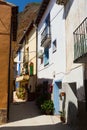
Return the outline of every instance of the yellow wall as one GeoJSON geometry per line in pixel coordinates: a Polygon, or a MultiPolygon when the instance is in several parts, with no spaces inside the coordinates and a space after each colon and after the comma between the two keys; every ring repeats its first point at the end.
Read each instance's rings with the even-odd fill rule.
{"type": "Polygon", "coordinates": [[[29,65],[32,61],[34,64],[34,76],[36,73],[36,32],[34,28],[33,28],[30,33],[28,37],[28,42],[26,46],[27,47],[29,47],[29,65]]]}
{"type": "Polygon", "coordinates": [[[29,48],[29,58],[28,67],[29,67],[31,62],[33,62],[34,66],[33,76],[30,76],[29,81],[29,87],[31,84],[32,88],[31,86],[31,92],[34,92],[35,91],[36,81],[36,30],[34,27],[26,37],[27,41],[26,42],[26,46],[25,47],[26,49],[29,48]]]}

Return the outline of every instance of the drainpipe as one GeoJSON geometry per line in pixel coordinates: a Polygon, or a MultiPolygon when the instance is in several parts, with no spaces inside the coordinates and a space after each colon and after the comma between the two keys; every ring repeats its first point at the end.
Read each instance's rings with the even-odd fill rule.
{"type": "Polygon", "coordinates": [[[34,25],[36,29],[36,85],[37,87],[38,76],[37,78],[38,68],[38,56],[37,52],[38,48],[38,28],[34,23],[34,25]]]}

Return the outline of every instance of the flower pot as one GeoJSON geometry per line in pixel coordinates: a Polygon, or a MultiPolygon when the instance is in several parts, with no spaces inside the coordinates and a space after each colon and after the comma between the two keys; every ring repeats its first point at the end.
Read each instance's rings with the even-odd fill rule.
{"type": "Polygon", "coordinates": [[[65,96],[65,92],[61,92],[61,96],[65,96]]]}
{"type": "Polygon", "coordinates": [[[60,115],[60,119],[64,124],[65,122],[65,118],[61,116],[60,115]]]}

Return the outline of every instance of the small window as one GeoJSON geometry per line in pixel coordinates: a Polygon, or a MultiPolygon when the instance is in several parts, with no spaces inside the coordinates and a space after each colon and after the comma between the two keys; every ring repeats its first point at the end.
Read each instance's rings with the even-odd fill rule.
{"type": "Polygon", "coordinates": [[[46,47],[44,50],[44,66],[48,65],[49,63],[49,47],[46,47]]]}
{"type": "Polygon", "coordinates": [[[53,54],[57,49],[57,43],[55,39],[53,42],[53,54]]]}

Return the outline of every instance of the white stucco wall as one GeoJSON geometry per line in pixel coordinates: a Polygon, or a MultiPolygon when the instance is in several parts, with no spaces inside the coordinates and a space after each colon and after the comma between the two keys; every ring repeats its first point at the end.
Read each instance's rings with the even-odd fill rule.
{"type": "Polygon", "coordinates": [[[66,93],[66,100],[65,104],[66,116],[68,122],[74,124],[76,123],[77,114],[78,104],[78,100],[84,102],[85,98],[84,87],[84,65],[82,64],[74,63],[74,40],[73,33],[75,30],[87,16],[87,0],[69,0],[66,6],[65,7],[65,26],[66,42],[66,72],[63,79],[63,89],[66,93]],[[75,89],[76,95],[75,95],[73,91],[73,90],[76,86],[76,91],[75,89]],[[72,88],[69,83],[74,84],[72,88]],[[69,118],[69,122],[68,120],[69,118]]]}
{"type": "Polygon", "coordinates": [[[65,23],[66,33],[65,31],[66,35],[66,39],[67,51],[66,50],[67,54],[67,71],[74,67],[78,66],[78,64],[73,64],[74,58],[74,40],[73,33],[75,30],[87,16],[87,0],[69,0],[65,8],[65,23]]]}
{"type": "Polygon", "coordinates": [[[73,33],[75,30],[87,16],[87,0],[69,0],[66,6],[65,7],[65,28],[66,32],[65,30],[66,36],[66,72],[65,77],[63,81],[66,82],[76,82],[77,86],[76,85],[78,96],[78,100],[83,100],[83,98],[78,92],[78,88],[79,90],[82,86],[83,88],[83,94],[82,94],[83,96],[84,94],[84,86],[83,82],[84,78],[84,68],[83,64],[74,63],[74,40],[73,33]]]}
{"type": "Polygon", "coordinates": [[[48,65],[44,67],[44,64],[40,64],[40,59],[38,59],[38,78],[42,78],[56,80],[56,79],[58,80],[62,79],[63,76],[65,72],[66,63],[65,46],[65,19],[63,17],[64,11],[64,7],[60,5],[55,4],[56,0],[51,0],[50,4],[48,6],[47,10],[45,12],[39,25],[38,32],[38,52],[41,48],[44,49],[44,48],[40,46],[41,44],[41,32],[43,31],[45,18],[46,18],[50,11],[50,16],[51,32],[51,46],[49,50],[49,63],[48,65]],[[57,49],[55,53],[51,52],[53,51],[52,48],[52,44],[55,39],[56,39],[57,43],[57,49]],[[55,77],[52,76],[55,75],[55,77]]]}

